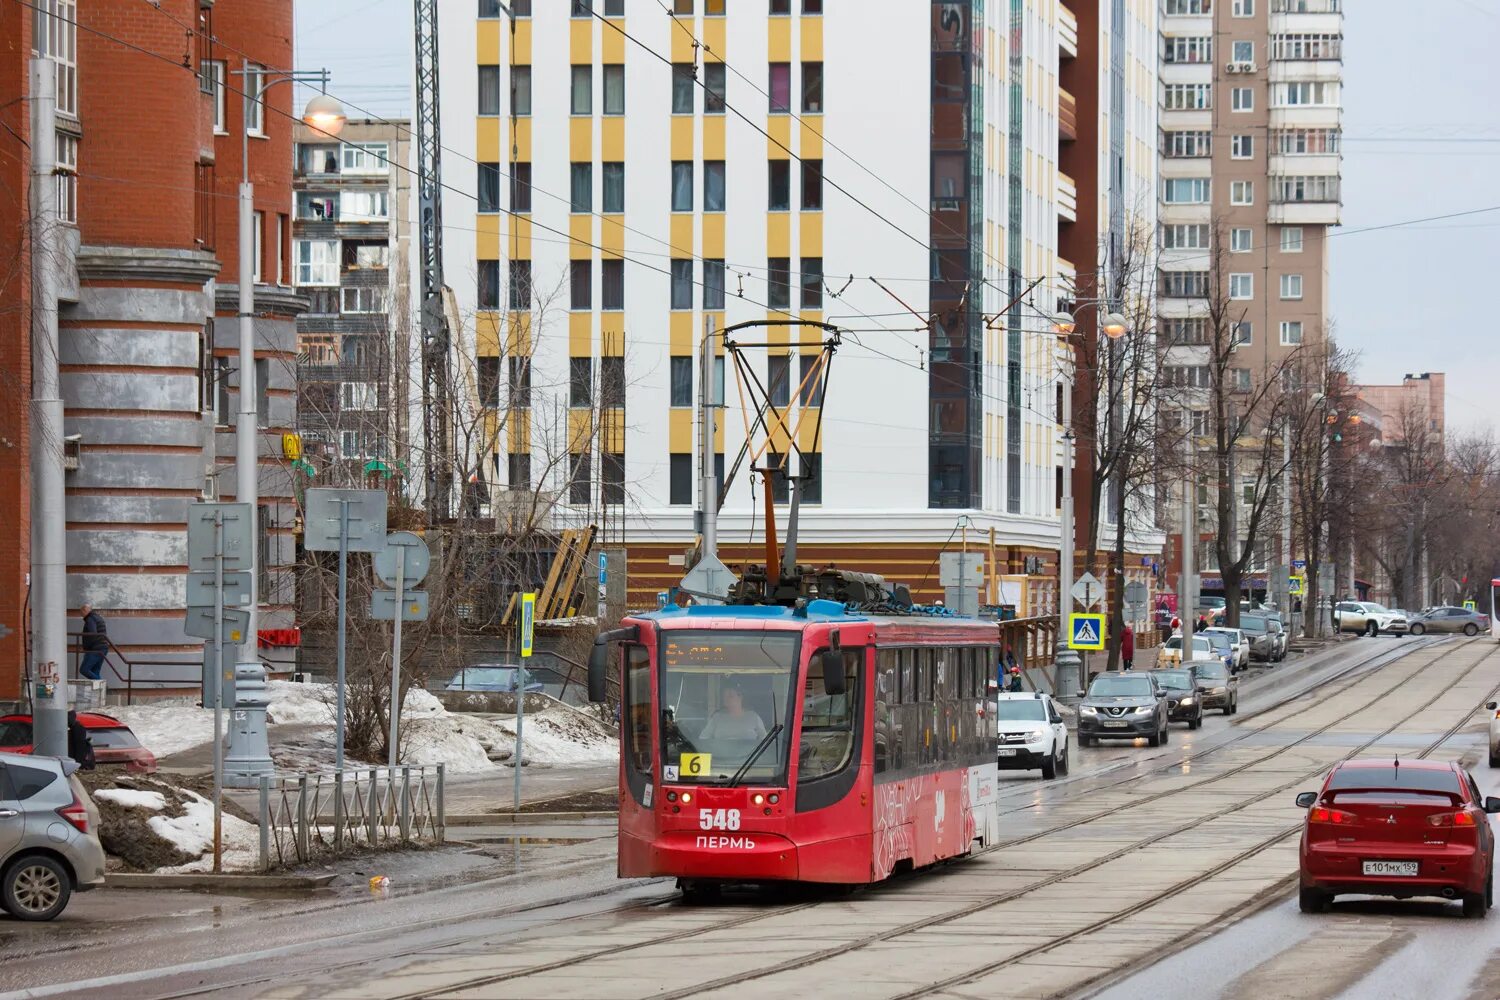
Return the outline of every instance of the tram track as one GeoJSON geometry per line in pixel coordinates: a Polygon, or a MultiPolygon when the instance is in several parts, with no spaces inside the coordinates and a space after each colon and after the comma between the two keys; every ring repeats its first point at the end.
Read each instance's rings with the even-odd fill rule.
{"type": "MultiPolygon", "coordinates": [[[[1023,887],[956,909],[874,933],[848,943],[753,970],[653,995],[659,1000],[675,1000],[811,966],[841,955],[976,914],[1110,864],[1140,849],[1186,833],[1292,788],[1327,770],[1333,762],[1323,763],[1272,789],[1127,845],[1023,887]]],[[[688,930],[679,929],[556,961],[463,980],[422,991],[392,995],[392,1000],[406,1000],[494,986],[643,949],[744,926],[817,904],[806,903],[763,910],[688,930]]],[[[1069,824],[1069,828],[1194,790],[1271,760],[1343,723],[1378,704],[1403,681],[1403,677],[1326,724],[1290,743],[1220,775],[1180,788],[1168,790],[1069,824]]],[[[1358,755],[1385,738],[1436,702],[1449,688],[1471,675],[1492,652],[1486,644],[1451,683],[1372,737],[1346,753],[1342,759],[1358,755]]],[[[1223,872],[1284,839],[1285,830],[1203,873],[1199,873],[1169,889],[1166,899],[1223,872]]],[[[1378,676],[1387,666],[1421,650],[1384,651],[1351,667],[1351,671],[1386,656],[1390,660],[1339,689],[1339,694],[1378,676]]],[[[987,854],[1061,832],[1055,829],[998,844],[975,854],[987,854]]],[[[1092,925],[1026,952],[1037,954],[1093,930],[1092,925]]],[[[1244,738],[1274,728],[1316,706],[1308,706],[1246,734],[1244,738]]],[[[1442,744],[1466,723],[1472,711],[1446,732],[1424,755],[1442,744]]],[[[989,974],[984,970],[969,970],[952,980],[958,982],[989,974]]],[[[1129,915],[1121,912],[1097,922],[1100,928],[1129,915]]],[[[1006,962],[1020,961],[1026,954],[1009,957],[1006,962]]],[[[1239,740],[1202,752],[1206,755],[1239,740]]],[[[1181,767],[1181,760],[1163,770],[1181,767]]]]}

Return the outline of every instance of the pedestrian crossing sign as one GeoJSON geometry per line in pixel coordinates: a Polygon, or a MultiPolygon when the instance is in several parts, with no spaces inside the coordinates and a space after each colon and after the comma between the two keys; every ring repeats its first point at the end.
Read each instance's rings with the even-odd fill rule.
{"type": "Polygon", "coordinates": [[[1305,577],[1299,574],[1294,574],[1289,577],[1289,594],[1292,596],[1304,596],[1305,592],[1305,577]]]}
{"type": "Polygon", "coordinates": [[[1463,603],[1463,608],[1467,611],[1474,612],[1477,608],[1476,602],[1473,600],[1465,600],[1463,603]]]}
{"type": "Polygon", "coordinates": [[[1074,649],[1098,651],[1104,649],[1106,644],[1106,629],[1104,614],[1076,613],[1068,615],[1069,646],[1074,649]]]}

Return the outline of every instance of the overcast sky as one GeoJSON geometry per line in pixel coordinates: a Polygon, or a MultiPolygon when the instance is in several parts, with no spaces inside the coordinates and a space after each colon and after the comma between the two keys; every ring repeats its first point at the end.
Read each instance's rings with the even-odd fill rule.
{"type": "MultiPolygon", "coordinates": [[[[1358,351],[1361,382],[1397,382],[1405,372],[1444,371],[1448,373],[1448,424],[1458,429],[1500,425],[1500,239],[1500,210],[1370,232],[1363,229],[1500,205],[1500,71],[1494,51],[1500,35],[1500,2],[1493,0],[1351,0],[1345,18],[1343,225],[1328,242],[1332,296],[1330,310],[1340,344],[1358,351]]],[[[333,72],[333,93],[379,117],[409,116],[411,107],[412,0],[296,0],[298,68],[328,67],[333,72]]],[[[472,16],[473,0],[439,0],[444,12],[472,16]]]]}

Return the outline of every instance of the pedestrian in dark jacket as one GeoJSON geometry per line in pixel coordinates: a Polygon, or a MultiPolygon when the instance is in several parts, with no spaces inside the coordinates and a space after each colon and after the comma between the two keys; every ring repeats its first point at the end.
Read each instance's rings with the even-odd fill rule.
{"type": "Polygon", "coordinates": [[[95,754],[85,728],[78,719],[76,711],[70,710],[67,717],[68,729],[68,755],[84,770],[93,770],[95,766],[95,754]]]}
{"type": "Polygon", "coordinates": [[[82,648],[85,654],[79,668],[80,677],[92,680],[99,680],[108,648],[107,627],[103,616],[93,608],[91,604],[85,603],[80,608],[83,621],[82,632],[82,648]]]}
{"type": "Polygon", "coordinates": [[[1121,654],[1125,671],[1132,670],[1135,650],[1135,639],[1133,629],[1128,623],[1123,629],[1121,637],[1121,654]]]}

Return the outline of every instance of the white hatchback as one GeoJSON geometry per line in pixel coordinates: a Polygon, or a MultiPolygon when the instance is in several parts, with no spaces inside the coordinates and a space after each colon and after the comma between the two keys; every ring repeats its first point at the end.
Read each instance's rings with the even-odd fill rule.
{"type": "Polygon", "coordinates": [[[1067,773],[1069,758],[1068,730],[1056,703],[1049,695],[1039,692],[1003,692],[998,694],[997,715],[997,762],[1000,770],[1039,769],[1043,777],[1048,779],[1067,773]]]}

